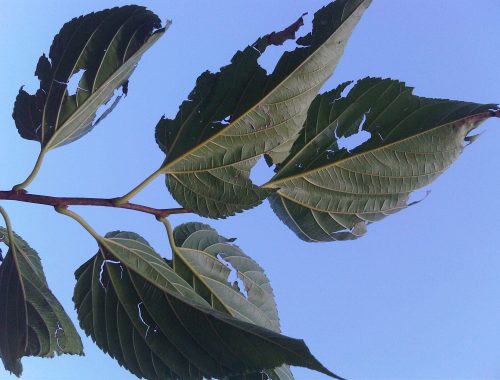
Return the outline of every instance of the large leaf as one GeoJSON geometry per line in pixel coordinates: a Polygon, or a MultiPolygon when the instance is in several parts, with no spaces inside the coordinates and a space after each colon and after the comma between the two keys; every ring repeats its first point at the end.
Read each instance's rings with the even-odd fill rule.
{"type": "Polygon", "coordinates": [[[275,176],[265,187],[278,189],[270,198],[271,205],[281,220],[302,239],[308,241],[324,241],[354,239],[364,234],[367,224],[407,207],[410,194],[417,189],[427,186],[452,164],[464,149],[464,142],[473,139],[468,134],[487,118],[500,115],[496,104],[484,104],[418,97],[412,94],[412,89],[399,81],[375,78],[366,78],[357,82],[345,98],[340,95],[348,83],[317,97],[310,108],[303,132],[295,143],[287,160],[279,166],[275,176]],[[339,143],[355,138],[357,134],[369,137],[366,141],[353,149],[339,148],[339,143]]]}
{"type": "MultiPolygon", "coordinates": [[[[35,95],[30,95],[21,88],[15,103],[13,117],[20,135],[27,139],[40,141],[43,153],[81,138],[93,128],[97,109],[111,99],[115,90],[122,86],[125,94],[130,77],[142,55],[164,32],[166,28],[161,28],[161,22],[155,14],[140,6],[124,6],[105,10],[76,18],[65,24],[54,39],[48,56],[42,55],[38,62],[35,73],[40,81],[40,86],[35,95]],[[84,71],[75,94],[68,93],[68,84],[72,76],[82,70],[84,71]]],[[[110,110],[116,106],[117,100],[111,105],[110,110]]]]}
{"type": "MultiPolygon", "coordinates": [[[[215,308],[219,308],[237,318],[272,330],[276,332],[280,332],[278,313],[272,289],[269,280],[261,267],[238,247],[230,243],[233,239],[227,239],[221,236],[212,228],[205,224],[192,222],[179,225],[174,231],[175,247],[173,257],[173,268],[180,275],[201,295],[215,308]],[[238,277],[241,281],[243,289],[239,287],[238,282],[229,283],[229,278],[231,271],[230,267],[234,268],[238,277]]],[[[294,379],[287,365],[280,368],[266,371],[273,379],[294,379]]]]}
{"type": "Polygon", "coordinates": [[[244,374],[279,366],[286,363],[308,367],[332,376],[310,353],[303,341],[292,339],[252,324],[244,322],[214,309],[148,245],[146,241],[134,233],[115,232],[98,239],[99,252],[76,271],[77,282],[74,297],[80,323],[85,332],[92,337],[98,346],[137,376],[149,379],[184,379],[219,378],[244,374]]]}
{"type": "Polygon", "coordinates": [[[269,195],[269,191],[253,185],[249,179],[250,170],[260,156],[265,152],[279,162],[284,158],[302,126],[309,106],[322,85],[332,74],[341,56],[348,39],[370,0],[337,0],[318,11],[314,16],[312,32],[296,40],[298,47],[294,50],[283,54],[272,74],[268,74],[258,63],[258,59],[269,45],[280,45],[288,39],[295,39],[295,33],[303,23],[302,17],[282,32],[274,32],[258,39],[254,44],[236,53],[229,64],[216,73],[205,72],[198,79],[196,85],[174,119],[162,118],[156,127],[156,139],[160,147],[167,155],[160,171],[167,174],[167,186],[176,200],[189,210],[208,217],[224,217],[255,206],[269,195]]]}
{"type": "Polygon", "coordinates": [[[79,336],[70,319],[48,287],[39,256],[24,240],[14,234],[14,241],[10,241],[6,230],[0,227],[0,239],[10,246],[8,252],[0,267],[0,356],[3,362],[5,369],[18,376],[22,373],[21,358],[25,356],[54,357],[54,353],[61,354],[83,354],[83,347],[79,336]]]}

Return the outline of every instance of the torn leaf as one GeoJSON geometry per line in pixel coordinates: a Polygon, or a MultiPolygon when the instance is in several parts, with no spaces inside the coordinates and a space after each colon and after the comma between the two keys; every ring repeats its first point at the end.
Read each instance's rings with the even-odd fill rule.
{"type": "Polygon", "coordinates": [[[308,241],[323,241],[355,239],[363,235],[368,224],[407,207],[410,194],[414,191],[430,184],[454,162],[463,150],[465,141],[472,141],[467,136],[484,120],[499,115],[497,105],[418,97],[412,94],[412,89],[401,82],[388,79],[366,78],[358,81],[345,98],[339,96],[349,83],[344,83],[336,89],[318,96],[311,105],[302,133],[296,141],[289,156],[277,169],[276,176],[264,187],[278,190],[269,198],[272,207],[281,220],[302,239],[308,241]],[[339,148],[339,141],[361,133],[370,133],[370,138],[352,149],[339,148]]]}
{"type": "Polygon", "coordinates": [[[296,40],[297,47],[294,51],[284,53],[271,74],[267,73],[257,62],[269,45],[279,45],[294,37],[303,22],[302,17],[281,32],[274,32],[258,39],[255,43],[234,55],[229,65],[222,67],[218,73],[205,72],[197,79],[195,87],[180,107],[175,119],[162,118],[156,126],[156,141],[166,155],[161,171],[167,175],[166,183],[174,198],[186,208],[201,215],[214,218],[226,217],[259,204],[270,194],[252,184],[249,178],[250,170],[261,155],[265,153],[277,163],[296,138],[306,117],[307,109],[322,85],[333,73],[351,33],[364,11],[368,6],[371,0],[337,0],[319,10],[314,16],[312,32],[296,40]],[[242,171],[238,184],[229,178],[236,165],[244,166],[235,169],[242,171]],[[224,206],[224,197],[228,197],[228,207],[224,206]]]}
{"type": "MultiPolygon", "coordinates": [[[[270,282],[263,270],[253,259],[248,256],[236,245],[230,244],[235,239],[228,239],[219,235],[216,230],[205,224],[192,222],[180,225],[174,229],[174,239],[177,246],[173,256],[173,266],[176,272],[192,285],[196,292],[205,298],[212,306],[241,320],[267,328],[276,332],[280,332],[280,326],[278,312],[270,282]],[[237,280],[231,283],[230,279],[232,272],[236,273],[237,280]]],[[[269,377],[276,380],[293,379],[290,369],[286,364],[278,368],[265,370],[269,377]]]]}
{"type": "MultiPolygon", "coordinates": [[[[108,103],[116,89],[123,87],[123,93],[126,94],[128,81],[144,52],[157,41],[165,31],[156,15],[142,7],[133,5],[109,9],[78,17],[65,24],[53,40],[48,57],[44,54],[39,59],[35,73],[40,81],[40,87],[34,95],[29,94],[21,88],[15,102],[13,114],[17,129],[23,138],[39,141],[44,152],[75,141],[90,131],[95,125],[96,111],[102,105],[108,103]],[[81,76],[78,83],[74,84],[74,77],[81,76]]],[[[103,117],[117,105],[114,101],[103,117]]]]}

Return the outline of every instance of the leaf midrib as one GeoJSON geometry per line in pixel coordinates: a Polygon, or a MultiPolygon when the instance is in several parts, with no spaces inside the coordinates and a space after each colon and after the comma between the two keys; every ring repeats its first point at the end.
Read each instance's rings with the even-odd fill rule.
{"type": "MultiPolygon", "coordinates": [[[[70,76],[65,80],[68,80],[73,74],[73,73],[88,45],[93,38],[96,33],[102,28],[108,18],[112,16],[111,13],[103,18],[99,24],[94,30],[88,38],[83,47],[83,48],[74,64],[70,76]]],[[[53,135],[48,139],[49,143],[53,138],[59,128],[58,124],[62,106],[66,97],[67,89],[67,83],[65,92],[61,98],[58,107],[57,116],[53,128],[55,129],[53,135]]],[[[66,48],[60,59],[59,63],[53,72],[53,77],[51,82],[49,91],[47,94],[47,100],[49,99],[52,92],[54,82],[56,74],[65,57],[68,50],[66,46],[66,48]]],[[[46,124],[45,121],[45,117],[47,106],[47,102],[44,107],[42,118],[42,146],[44,142],[46,124]]],[[[82,18],[77,28],[72,35],[68,47],[75,36],[77,35],[85,21],[85,17],[82,18]]],[[[65,125],[63,124],[61,127],[65,125]]]]}
{"type": "MultiPolygon", "coordinates": [[[[192,288],[187,288],[181,283],[172,283],[169,279],[162,275],[162,273],[154,268],[154,264],[146,260],[140,255],[137,254],[134,250],[127,246],[119,243],[115,239],[111,238],[100,238],[99,243],[109,250],[110,253],[114,252],[108,243],[108,239],[112,241],[112,243],[130,252],[155,270],[164,280],[172,285],[176,290],[179,294],[179,297],[186,297],[177,289],[180,285],[184,288],[189,289],[200,299],[204,301],[203,298],[196,294],[192,288]]],[[[146,277],[141,273],[120,260],[123,265],[138,275],[146,281],[153,283],[150,279],[146,277]]],[[[169,289],[157,284],[154,284],[161,290],[172,294],[173,290],[169,289]]],[[[181,277],[165,264],[167,270],[171,270],[180,280],[184,281],[181,277]]],[[[196,303],[197,301],[189,299],[191,302],[196,303]]],[[[123,240],[128,240],[123,238],[119,238],[123,240]]],[[[149,249],[153,249],[152,248],[148,246],[149,249]]],[[[132,240],[135,242],[137,240],[132,240]]],[[[140,244],[144,244],[139,242],[140,244]]]]}
{"type": "Polygon", "coordinates": [[[51,146],[51,142],[55,140],[58,135],[63,131],[76,119],[88,109],[96,103],[100,96],[117,77],[127,71],[132,66],[131,63],[141,56],[143,52],[147,50],[166,30],[164,27],[163,30],[153,33],[137,52],[121,65],[96,91],[92,93],[86,101],[58,128],[55,131],[48,141],[47,145],[42,148],[42,154],[46,153],[46,152],[59,146],[70,138],[77,130],[77,129],[65,139],[58,142],[55,145],[51,146]]]}
{"type": "MultiPolygon", "coordinates": [[[[217,132],[206,140],[202,144],[190,149],[182,155],[176,158],[169,163],[165,165],[164,169],[166,170],[181,161],[185,159],[195,152],[203,147],[221,135],[223,135],[225,131],[234,126],[234,124],[239,123],[244,118],[267,100],[270,96],[274,94],[277,88],[278,88],[290,78],[315,56],[318,51],[320,50],[334,38],[345,24],[355,15],[358,10],[366,4],[366,0],[363,0],[342,23],[321,45],[312,52],[309,55],[301,64],[280,82],[265,96],[261,100],[251,107],[248,111],[241,115],[225,128],[224,128],[217,132]]],[[[345,10],[344,6],[343,12],[345,10]]]]}
{"type": "Polygon", "coordinates": [[[455,120],[448,123],[442,124],[432,128],[404,138],[372,149],[354,154],[352,156],[346,157],[340,160],[313,168],[297,174],[273,181],[272,180],[261,186],[265,188],[279,188],[279,185],[290,180],[303,177],[311,173],[328,168],[361,156],[372,153],[409,140],[433,132],[438,129],[450,127],[454,124],[463,122],[470,118],[474,118],[480,116],[484,116],[484,119],[475,124],[475,128],[482,122],[490,116],[489,112],[482,112],[475,114],[469,115],[460,119],[455,120]]]}
{"type": "MultiPolygon", "coordinates": [[[[113,43],[118,35],[119,34],[121,33],[123,29],[130,21],[132,19],[138,14],[139,9],[136,9],[133,13],[128,16],[121,24],[120,26],[114,34],[107,45],[106,50],[99,64],[99,66],[94,77],[94,79],[91,88],[91,94],[93,94],[96,86],[96,82],[103,64],[107,57],[109,53],[109,48],[113,43]]],[[[137,31],[137,27],[135,31],[132,37],[137,31]]],[[[122,63],[123,65],[123,59],[121,59],[122,63]]],[[[130,38],[128,42],[129,44],[130,42],[130,38]]]]}
{"type": "MultiPolygon", "coordinates": [[[[212,288],[205,279],[205,276],[202,275],[195,271],[188,261],[178,254],[184,264],[188,266],[193,273],[193,275],[201,281],[219,301],[224,307],[230,315],[235,316],[229,311],[230,307],[212,290],[212,288]]],[[[248,300],[248,299],[239,293],[235,292],[236,295],[240,297],[249,305],[264,315],[265,319],[269,322],[270,325],[273,325],[272,321],[268,317],[259,307],[248,300]]],[[[218,263],[219,265],[223,265],[220,261],[203,251],[195,249],[180,247],[175,248],[200,253],[211,260],[218,263]]],[[[228,284],[224,284],[217,280],[206,276],[209,280],[218,282],[226,286],[228,284]]],[[[251,323],[255,324],[256,323],[246,316],[245,316],[251,323]]],[[[227,287],[231,290],[229,286],[227,287]]],[[[243,315],[245,314],[239,313],[243,315]]],[[[239,271],[236,272],[240,273],[239,271]]]]}
{"type": "MultiPolygon", "coordinates": [[[[349,104],[345,110],[344,110],[333,120],[324,128],[318,133],[318,128],[319,116],[316,121],[316,125],[315,129],[316,135],[307,142],[304,145],[301,149],[294,154],[293,158],[279,170],[285,170],[305,151],[307,151],[310,146],[325,133],[327,133],[327,129],[333,124],[338,121],[342,115],[349,111],[352,107],[356,106],[356,102],[358,102],[368,93],[373,90],[379,86],[385,85],[384,81],[383,81],[369,88],[357,97],[357,99],[349,104]]],[[[395,102],[403,93],[400,93],[391,103],[395,102]]],[[[387,87],[380,96],[381,98],[383,94],[393,85],[387,87]]],[[[307,132],[308,131],[304,130],[304,139],[307,135],[307,132]]],[[[381,116],[378,114],[377,118],[381,116]]],[[[344,98],[348,100],[348,97],[344,98]]],[[[389,104],[387,108],[391,106],[389,104]]],[[[334,131],[336,132],[336,127],[334,131]]],[[[408,90],[411,91],[411,89],[408,90]]]]}

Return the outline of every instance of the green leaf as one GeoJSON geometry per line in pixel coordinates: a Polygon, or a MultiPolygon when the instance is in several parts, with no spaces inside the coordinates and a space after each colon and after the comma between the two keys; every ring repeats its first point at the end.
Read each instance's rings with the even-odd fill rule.
{"type": "Polygon", "coordinates": [[[149,379],[168,379],[172,378],[193,379],[230,377],[276,367],[286,363],[308,367],[329,375],[334,376],[314,358],[302,341],[286,337],[269,330],[242,321],[214,309],[148,245],[146,241],[134,233],[124,232],[115,232],[98,239],[99,249],[97,254],[77,270],[74,299],[81,326],[97,345],[135,375],[149,379]]]}
{"type": "Polygon", "coordinates": [[[460,155],[470,132],[489,117],[500,115],[498,105],[418,97],[412,94],[413,89],[398,81],[388,79],[366,78],[357,82],[346,98],[340,95],[348,83],[341,85],[337,89],[318,96],[312,104],[303,130],[286,161],[278,166],[276,175],[265,187],[278,189],[270,198],[272,207],[281,220],[302,239],[308,241],[325,241],[355,239],[364,233],[368,224],[407,207],[410,194],[417,189],[427,186],[449,167],[460,155]],[[339,148],[339,143],[357,134],[370,136],[368,140],[353,149],[339,148]]]}
{"type": "MultiPolygon", "coordinates": [[[[42,55],[38,62],[35,73],[40,81],[40,86],[35,95],[30,95],[21,88],[15,102],[13,115],[18,131],[23,138],[39,141],[42,147],[42,153],[77,140],[90,131],[95,125],[94,121],[97,109],[110,101],[116,89],[123,86],[123,93],[127,92],[128,80],[144,52],[161,37],[165,30],[157,16],[143,7],[135,6],[125,6],[105,10],[76,18],[65,24],[54,39],[48,56],[42,55]],[[84,71],[75,94],[68,93],[68,84],[72,76],[82,70],[84,71]]],[[[108,111],[116,107],[116,99],[108,111]]]]}
{"type": "Polygon", "coordinates": [[[14,242],[9,241],[8,234],[4,228],[0,227],[0,241],[4,241],[10,247],[0,267],[0,353],[5,369],[19,377],[22,372],[21,358],[25,356],[53,357],[54,353],[61,354],[83,354],[83,347],[79,336],[69,317],[48,287],[39,256],[24,240],[14,234],[14,242]]]}
{"type": "MultiPolygon", "coordinates": [[[[201,295],[215,308],[219,308],[238,319],[267,328],[276,332],[280,332],[278,313],[272,289],[269,280],[261,267],[238,247],[230,243],[233,239],[227,239],[221,236],[212,228],[205,224],[192,222],[179,225],[174,231],[174,239],[176,246],[173,257],[173,266],[176,272],[181,276],[201,295]],[[234,269],[244,288],[240,289],[237,282],[229,283],[230,267],[234,269]]],[[[294,379],[287,365],[278,369],[265,371],[274,379],[294,379]]]]}
{"type": "Polygon", "coordinates": [[[258,60],[269,45],[280,45],[287,40],[295,38],[295,33],[303,23],[302,17],[284,30],[266,35],[233,56],[231,63],[216,73],[205,72],[198,79],[187,100],[183,102],[175,119],[162,118],[156,128],[156,141],[167,156],[160,170],[167,175],[167,186],[175,199],[186,208],[201,215],[214,218],[225,217],[257,205],[270,194],[269,190],[260,188],[252,184],[249,178],[250,170],[260,156],[265,152],[278,163],[284,158],[303,125],[309,106],[323,84],[332,74],[341,56],[348,39],[370,0],[337,0],[319,10],[314,16],[312,32],[296,40],[297,49],[283,54],[271,75],[258,65],[258,60]]]}

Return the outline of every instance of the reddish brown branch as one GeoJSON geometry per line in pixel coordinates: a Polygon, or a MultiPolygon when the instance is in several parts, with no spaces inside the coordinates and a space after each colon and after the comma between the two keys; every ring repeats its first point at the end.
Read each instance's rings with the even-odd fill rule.
{"type": "Polygon", "coordinates": [[[69,197],[57,197],[42,195],[30,194],[22,190],[12,190],[8,191],[0,191],[0,200],[8,200],[48,205],[55,207],[67,207],[73,205],[99,206],[106,207],[119,208],[133,210],[150,214],[158,218],[162,218],[174,214],[188,213],[191,212],[183,208],[159,209],[137,204],[127,202],[122,204],[116,205],[113,198],[108,199],[104,198],[69,197]]]}

